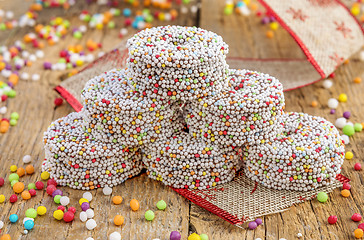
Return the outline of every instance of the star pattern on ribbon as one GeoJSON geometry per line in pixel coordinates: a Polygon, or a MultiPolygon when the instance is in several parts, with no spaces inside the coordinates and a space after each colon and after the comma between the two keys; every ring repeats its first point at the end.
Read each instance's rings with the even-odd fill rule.
{"type": "Polygon", "coordinates": [[[337,53],[334,53],[334,55],[328,57],[331,59],[336,62],[336,67],[337,67],[342,64],[344,60],[342,56],[341,58],[337,53]]]}
{"type": "Polygon", "coordinates": [[[352,30],[350,28],[346,27],[344,22],[339,23],[335,21],[334,23],[336,26],[336,30],[342,33],[345,39],[346,38],[348,37],[353,38],[353,36],[351,34],[352,30]]]}
{"type": "Polygon", "coordinates": [[[302,10],[300,9],[296,10],[291,7],[286,11],[286,12],[290,14],[292,14],[293,19],[297,19],[302,21],[303,23],[308,17],[308,16],[303,14],[302,10]]]}

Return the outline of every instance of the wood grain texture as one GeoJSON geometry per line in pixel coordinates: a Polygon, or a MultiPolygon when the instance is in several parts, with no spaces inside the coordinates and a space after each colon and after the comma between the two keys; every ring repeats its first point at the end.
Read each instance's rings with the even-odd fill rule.
{"type": "MultiPolygon", "coordinates": [[[[351,215],[357,212],[363,214],[364,190],[362,186],[363,172],[353,171],[354,162],[362,162],[364,137],[361,132],[352,137],[347,149],[353,151],[355,158],[345,162],[342,173],[352,179],[352,195],[347,199],[341,197],[339,188],[331,193],[328,203],[322,204],[314,200],[294,206],[282,213],[263,217],[264,224],[253,231],[243,229],[233,226],[183,198],[168,188],[147,178],[145,174],[127,181],[114,189],[112,196],[104,196],[100,190],[92,192],[94,196],[91,206],[95,211],[98,227],[92,231],[87,231],[84,223],[80,223],[78,215],[81,210],[77,202],[84,192],[61,188],[71,199],[71,205],[77,208],[76,220],[70,224],[59,222],[51,216],[57,206],[50,197],[43,192],[37,190],[37,196],[28,201],[20,200],[13,205],[7,202],[12,193],[8,181],[0,190],[0,194],[5,194],[7,203],[0,204],[0,219],[6,223],[1,233],[10,233],[13,239],[85,239],[92,236],[96,239],[106,239],[111,232],[118,231],[122,234],[122,239],[169,239],[169,233],[174,230],[180,231],[185,240],[190,232],[205,233],[213,240],[253,239],[258,238],[273,240],[281,238],[296,239],[299,232],[303,234],[303,239],[353,239],[353,231],[358,225],[350,220],[351,215]],[[23,227],[21,223],[9,224],[8,216],[16,212],[22,220],[27,208],[40,206],[45,205],[48,210],[46,216],[37,217],[35,228],[27,235],[22,235],[23,227]],[[132,198],[139,199],[141,206],[139,212],[132,212],[127,205],[132,198]],[[111,220],[117,213],[125,217],[125,224],[121,227],[115,227],[111,220]],[[156,219],[152,222],[145,222],[143,215],[148,208],[156,212],[156,219]],[[159,199],[164,199],[168,205],[166,211],[157,211],[155,205],[159,199]],[[113,195],[120,195],[124,198],[122,204],[117,206],[110,203],[113,195]],[[340,221],[335,225],[328,225],[327,220],[328,215],[337,215],[340,221]]],[[[20,179],[26,184],[40,180],[40,166],[44,157],[42,139],[43,133],[51,122],[74,111],[69,105],[65,104],[57,108],[53,108],[53,100],[58,96],[52,89],[60,83],[66,76],[64,72],[42,70],[41,60],[27,71],[41,74],[41,80],[37,82],[29,81],[21,81],[16,88],[17,97],[6,102],[9,112],[16,111],[21,115],[17,126],[10,128],[9,132],[0,136],[0,162],[3,166],[0,170],[0,176],[5,178],[9,177],[9,167],[13,164],[24,167],[22,157],[27,154],[32,155],[36,173],[20,179]]],[[[276,31],[274,39],[266,39],[265,34],[267,27],[259,24],[259,18],[252,16],[246,17],[234,15],[224,16],[222,12],[225,0],[203,0],[197,16],[189,14],[181,15],[175,24],[198,25],[221,34],[230,46],[229,56],[259,58],[304,58],[302,51],[283,29],[276,31]]],[[[364,65],[354,56],[350,62],[337,70],[334,85],[330,90],[322,88],[320,83],[286,93],[287,111],[301,111],[315,115],[323,116],[333,121],[346,110],[352,111],[352,122],[361,122],[364,118],[364,109],[363,84],[352,84],[352,79],[357,76],[364,77],[364,65]],[[348,102],[340,104],[336,114],[330,115],[326,104],[329,97],[336,97],[343,92],[349,94],[348,102]],[[310,106],[312,100],[318,101],[319,105],[316,109],[310,106]]],[[[85,43],[89,38],[102,42],[105,51],[111,49],[119,42],[117,30],[105,29],[101,31],[91,30],[79,41],[69,36],[54,47],[46,47],[47,60],[53,62],[57,61],[58,52],[70,44],[85,43]]],[[[78,1],[77,7],[66,13],[63,9],[44,10],[40,16],[44,24],[52,16],[67,15],[72,21],[73,26],[81,25],[76,13],[85,8],[84,1],[78,1]]],[[[0,44],[10,44],[22,37],[31,28],[24,28],[0,33],[0,44]]],[[[106,10],[90,4],[89,11],[93,12],[106,10]]]]}

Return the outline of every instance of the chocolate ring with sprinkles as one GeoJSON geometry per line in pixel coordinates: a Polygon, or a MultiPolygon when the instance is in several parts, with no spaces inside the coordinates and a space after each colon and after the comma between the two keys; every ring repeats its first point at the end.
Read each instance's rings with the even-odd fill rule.
{"type": "Polygon", "coordinates": [[[78,189],[92,189],[106,185],[113,186],[124,181],[130,176],[138,174],[141,170],[143,166],[140,155],[136,148],[131,148],[118,144],[113,144],[97,141],[91,137],[88,133],[85,133],[81,127],[82,115],[79,113],[72,113],[67,116],[53,122],[44,135],[45,148],[47,163],[43,166],[43,170],[49,171],[52,177],[53,177],[62,184],[78,189]],[[69,178],[63,174],[71,172],[75,173],[69,178]],[[85,174],[88,170],[89,174],[85,174]]]}
{"type": "Polygon", "coordinates": [[[239,165],[232,168],[223,168],[199,169],[189,168],[188,170],[184,170],[182,166],[157,166],[153,164],[147,166],[147,173],[149,177],[155,180],[160,181],[164,184],[175,188],[198,189],[200,190],[207,189],[226,183],[230,181],[235,177],[236,173],[240,168],[239,165]]]}
{"type": "Polygon", "coordinates": [[[59,119],[53,122],[44,134],[44,142],[46,146],[54,152],[56,151],[59,157],[65,157],[74,156],[74,158],[84,159],[89,160],[95,157],[111,157],[124,152],[129,155],[138,149],[119,144],[115,144],[96,140],[93,136],[83,130],[80,123],[84,120],[82,114],[74,112],[65,117],[59,119]]]}
{"type": "Polygon", "coordinates": [[[182,124],[178,124],[176,120],[180,114],[179,109],[183,108],[184,104],[179,101],[156,99],[150,98],[133,90],[125,79],[125,75],[123,70],[118,71],[112,70],[91,79],[86,85],[82,93],[85,105],[82,111],[84,115],[84,120],[82,125],[84,129],[97,139],[107,142],[117,143],[121,143],[127,146],[137,146],[150,143],[162,135],[170,136],[174,132],[183,128],[182,124]]]}
{"type": "Polygon", "coordinates": [[[131,85],[128,79],[125,75],[125,69],[112,69],[92,78],[88,81],[86,83],[81,93],[82,104],[89,104],[90,102],[94,102],[99,99],[106,95],[113,94],[111,95],[116,95],[121,93],[130,91],[131,85]]]}
{"type": "Polygon", "coordinates": [[[239,70],[231,69],[229,76],[229,87],[213,97],[207,98],[200,98],[197,102],[192,102],[186,120],[190,133],[196,138],[201,138],[209,142],[213,142],[218,145],[227,146],[240,146],[264,143],[266,141],[279,135],[283,130],[281,116],[284,112],[285,104],[282,84],[275,78],[265,74],[247,70],[239,70]]]}
{"type": "Polygon", "coordinates": [[[162,181],[165,185],[181,188],[203,189],[215,186],[222,183],[229,181],[234,177],[237,170],[241,167],[239,148],[227,148],[222,150],[217,146],[194,138],[186,132],[180,132],[167,139],[160,139],[144,150],[143,162],[147,168],[149,177],[162,181]]]}
{"type": "Polygon", "coordinates": [[[244,155],[244,160],[246,164],[245,174],[254,181],[258,182],[267,187],[280,190],[308,191],[328,184],[335,179],[336,175],[340,173],[344,158],[344,145],[339,133],[335,126],[328,121],[320,117],[311,116],[303,113],[293,113],[285,113],[282,117],[284,124],[284,131],[281,136],[271,141],[263,144],[247,146],[244,155]]]}
{"type": "Polygon", "coordinates": [[[106,186],[112,187],[117,185],[134,176],[138,175],[141,171],[143,167],[141,159],[141,155],[138,153],[134,155],[127,161],[122,161],[119,159],[108,159],[105,164],[97,163],[103,160],[96,160],[97,166],[88,169],[84,168],[75,168],[75,165],[71,166],[52,157],[46,158],[46,159],[42,166],[42,171],[48,171],[53,179],[61,186],[68,186],[75,189],[90,190],[106,186]]]}
{"type": "Polygon", "coordinates": [[[139,32],[129,39],[127,44],[129,51],[127,74],[134,87],[140,91],[145,93],[149,96],[183,100],[183,101],[195,99],[199,97],[208,96],[217,93],[227,84],[226,77],[228,66],[226,62],[226,55],[228,52],[228,46],[219,35],[203,29],[194,27],[170,26],[161,26],[143,30],[139,32]]]}

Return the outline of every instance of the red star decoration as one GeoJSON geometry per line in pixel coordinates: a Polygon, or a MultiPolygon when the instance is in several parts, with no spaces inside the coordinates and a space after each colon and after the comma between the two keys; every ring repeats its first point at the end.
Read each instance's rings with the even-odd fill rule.
{"type": "Polygon", "coordinates": [[[291,7],[285,12],[292,14],[293,19],[298,19],[304,22],[306,18],[307,20],[308,16],[304,15],[301,9],[297,10],[296,10],[291,7]]]}
{"type": "Polygon", "coordinates": [[[344,60],[343,57],[339,57],[337,53],[333,53],[335,54],[333,56],[329,56],[329,58],[336,62],[336,67],[337,67],[342,64],[344,60]]]}
{"type": "Polygon", "coordinates": [[[352,30],[350,28],[346,27],[344,22],[341,22],[340,24],[335,21],[334,23],[336,26],[336,30],[342,33],[345,39],[346,38],[348,37],[353,38],[351,35],[352,30]]]}

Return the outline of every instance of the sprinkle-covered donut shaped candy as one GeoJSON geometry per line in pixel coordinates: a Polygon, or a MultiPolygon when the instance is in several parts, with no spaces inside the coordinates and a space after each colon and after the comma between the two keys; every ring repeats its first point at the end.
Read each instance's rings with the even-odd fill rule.
{"type": "Polygon", "coordinates": [[[142,30],[129,39],[127,43],[129,53],[127,74],[134,87],[149,96],[154,97],[161,97],[167,99],[177,99],[185,101],[215,94],[219,92],[227,84],[226,77],[228,66],[225,59],[228,52],[228,46],[220,36],[210,31],[195,27],[169,26],[161,26],[142,30]]]}
{"type": "Polygon", "coordinates": [[[87,83],[82,93],[85,104],[82,112],[84,115],[83,128],[97,139],[107,142],[123,144],[127,146],[137,146],[150,143],[161,136],[169,136],[183,128],[182,124],[177,120],[180,113],[179,110],[184,105],[178,101],[157,99],[153,99],[145,96],[141,93],[131,88],[127,81],[123,70],[110,71],[94,78],[87,83]]]}
{"type": "Polygon", "coordinates": [[[175,166],[172,165],[166,166],[151,164],[147,167],[147,173],[150,178],[155,180],[160,181],[164,184],[175,188],[198,189],[200,190],[207,189],[226,183],[230,181],[235,177],[236,173],[240,168],[238,166],[232,169],[226,168],[197,169],[190,168],[188,169],[182,166],[177,165],[175,166]]]}
{"type": "Polygon", "coordinates": [[[240,154],[237,148],[228,148],[221,150],[216,146],[211,144],[207,144],[194,138],[186,132],[179,132],[169,139],[161,139],[157,141],[144,150],[143,162],[147,168],[147,173],[149,177],[161,181],[165,184],[177,188],[204,189],[224,183],[231,180],[235,175],[236,171],[240,169],[241,164],[240,159],[240,154]]]}
{"type": "Polygon", "coordinates": [[[281,137],[277,138],[271,142],[267,142],[263,144],[248,146],[245,152],[244,160],[246,165],[245,171],[246,175],[254,181],[256,181],[269,188],[302,191],[308,191],[330,183],[341,170],[344,158],[344,145],[338,131],[333,124],[320,117],[316,117],[301,113],[287,113],[282,116],[284,124],[284,131],[281,137]]]}
{"type": "Polygon", "coordinates": [[[94,167],[88,168],[79,168],[74,165],[70,165],[52,157],[52,156],[46,158],[42,166],[42,170],[50,173],[51,178],[55,179],[59,186],[68,186],[75,189],[90,190],[106,186],[112,187],[117,185],[134,176],[138,175],[141,171],[143,167],[141,160],[141,156],[138,152],[125,161],[121,160],[116,157],[95,159],[94,167]]]}
{"type": "Polygon", "coordinates": [[[116,95],[125,92],[130,91],[131,87],[130,83],[125,75],[125,69],[113,69],[94,77],[87,81],[81,93],[82,104],[88,104],[92,103],[106,95],[116,95]]]}
{"type": "Polygon", "coordinates": [[[190,133],[196,138],[200,138],[218,145],[229,146],[240,146],[264,143],[268,139],[274,137],[282,132],[283,126],[280,118],[283,113],[285,104],[282,84],[276,79],[266,74],[256,72],[247,70],[237,70],[231,69],[229,76],[229,87],[220,93],[210,98],[201,98],[195,102],[191,102],[189,113],[186,118],[190,133]]]}
{"type": "Polygon", "coordinates": [[[106,142],[98,141],[91,135],[83,130],[80,123],[84,120],[82,114],[75,112],[53,122],[44,134],[44,144],[53,152],[57,152],[58,157],[67,157],[72,156],[75,158],[90,160],[96,156],[109,157],[114,156],[123,152],[130,154],[136,151],[138,148],[133,148],[120,144],[115,144],[106,142]]]}
{"type": "Polygon", "coordinates": [[[137,148],[131,148],[118,144],[114,144],[97,141],[81,128],[82,116],[80,113],[72,113],[67,116],[58,120],[54,121],[44,134],[45,149],[47,162],[42,167],[44,171],[49,171],[52,177],[56,179],[60,184],[79,189],[93,189],[104,185],[113,186],[124,181],[129,177],[138,174],[142,168],[141,158],[137,148]]]}

